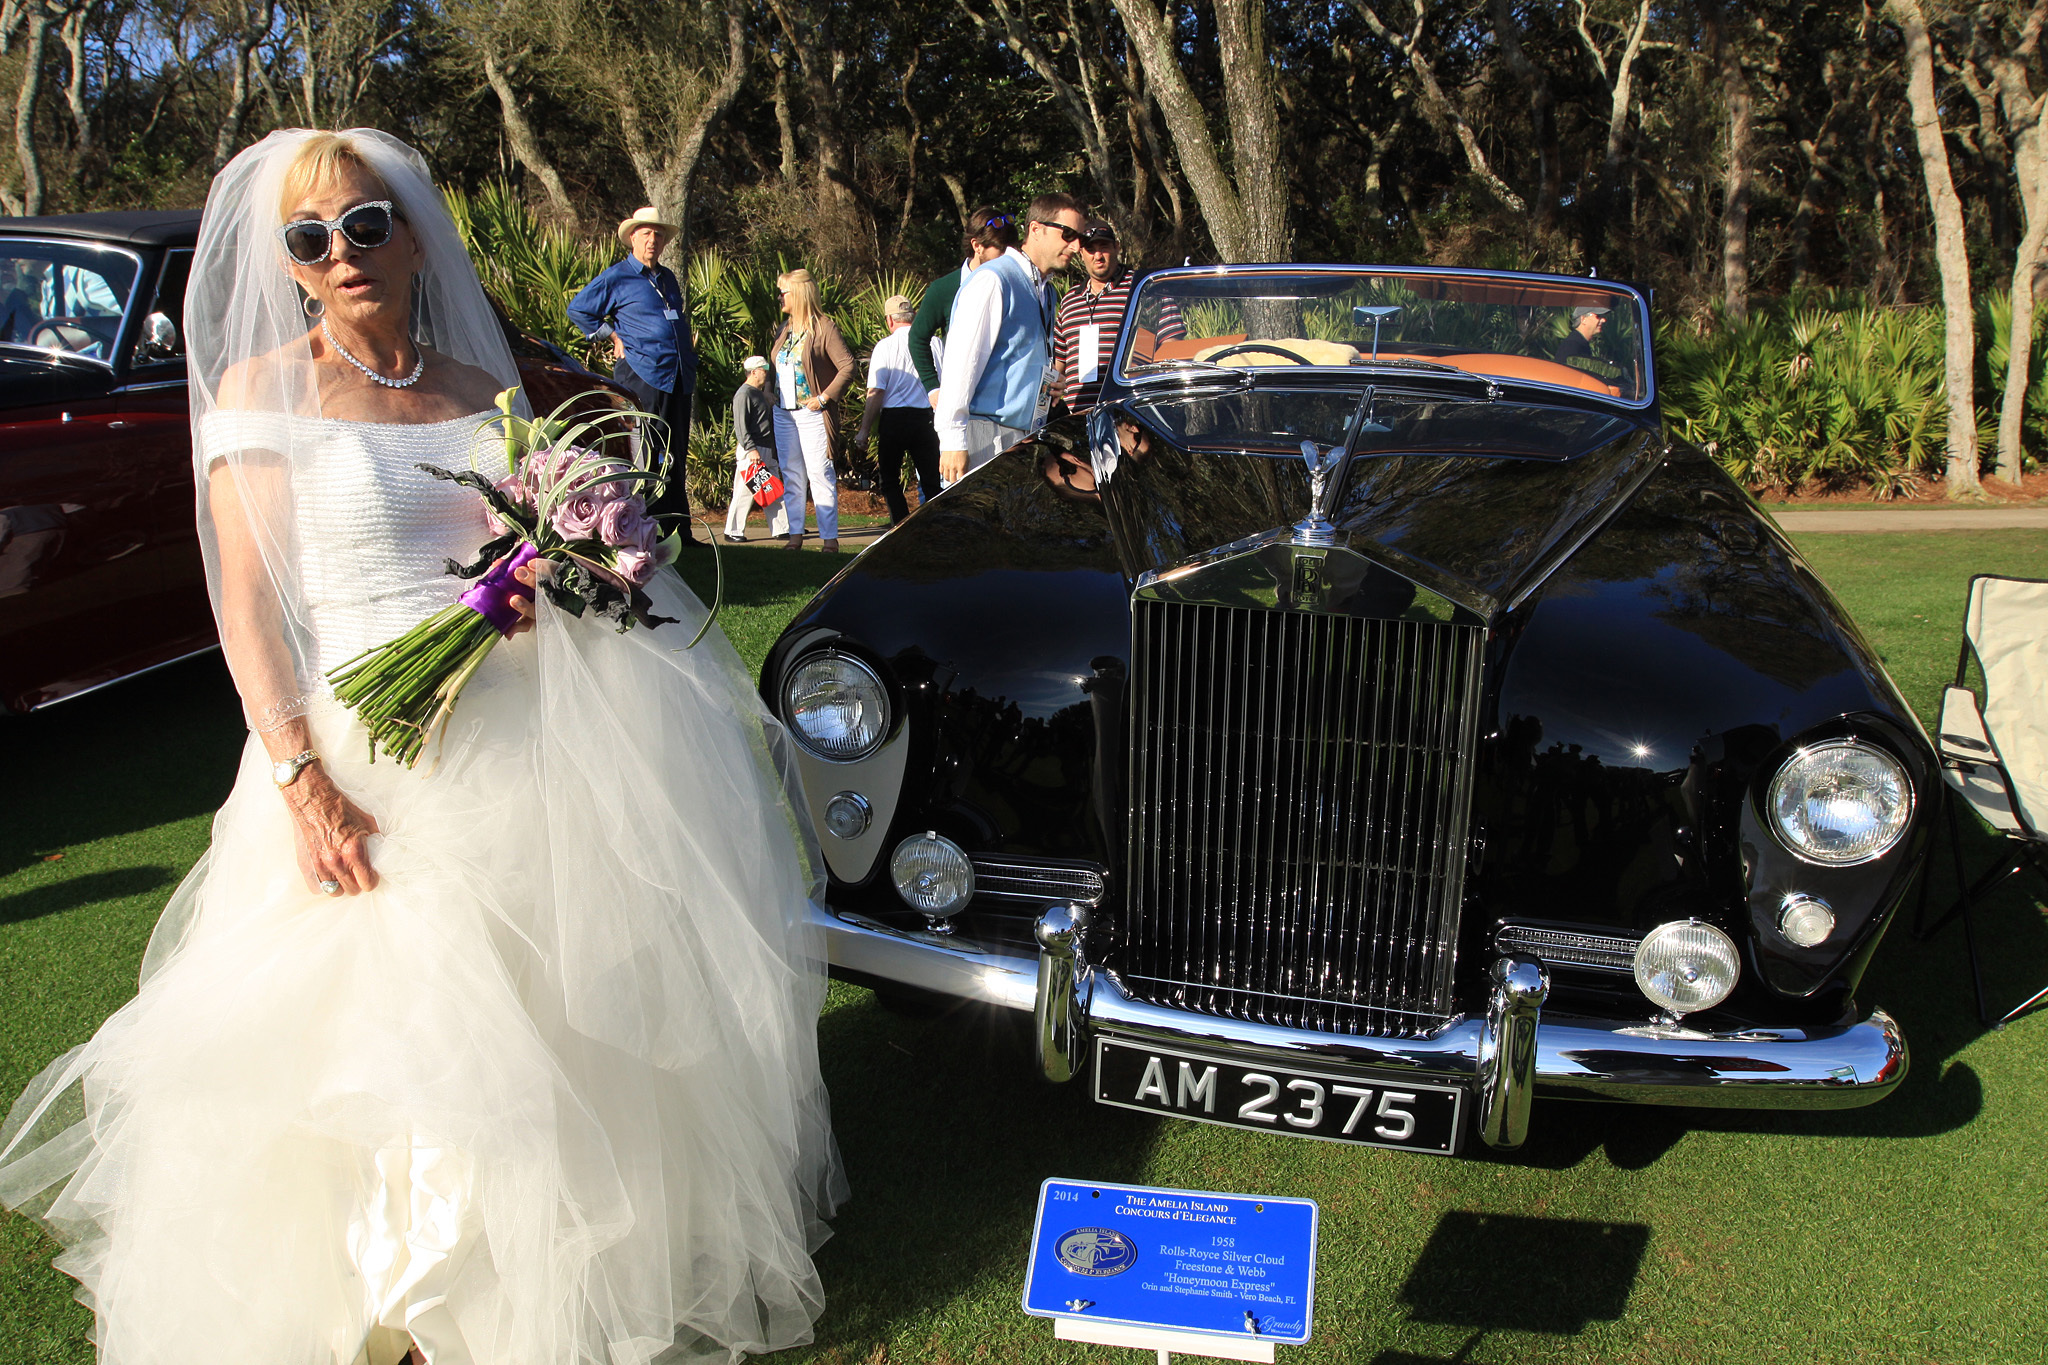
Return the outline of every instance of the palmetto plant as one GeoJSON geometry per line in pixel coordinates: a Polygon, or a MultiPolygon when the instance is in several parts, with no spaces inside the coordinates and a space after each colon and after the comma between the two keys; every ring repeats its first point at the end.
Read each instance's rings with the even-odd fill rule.
{"type": "Polygon", "coordinates": [[[506,181],[488,181],[472,195],[444,187],[444,196],[483,284],[521,329],[564,348],[595,368],[608,369],[609,356],[583,338],[567,317],[566,308],[577,292],[619,256],[619,248],[607,241],[581,238],[559,225],[543,224],[506,181]]]}
{"type": "MultiPolygon", "coordinates": [[[[1938,469],[1945,457],[1947,415],[1943,387],[1942,317],[1934,308],[1880,309],[1852,299],[1808,295],[1703,333],[1668,324],[1659,339],[1659,372],[1667,412],[1681,434],[1713,455],[1735,477],[1751,487],[1789,489],[1811,480],[1830,487],[1869,486],[1881,497],[1898,496],[1938,469]]],[[[1989,411],[1979,412],[1980,431],[1991,421],[1989,411]]]]}

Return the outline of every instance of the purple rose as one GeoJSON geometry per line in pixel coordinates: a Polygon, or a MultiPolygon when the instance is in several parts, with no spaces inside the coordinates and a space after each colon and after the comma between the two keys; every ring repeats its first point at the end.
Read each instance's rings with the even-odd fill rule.
{"type": "Polygon", "coordinates": [[[598,538],[598,525],[605,509],[612,500],[605,497],[601,487],[582,489],[571,493],[555,505],[551,518],[554,528],[565,540],[574,541],[598,538]]]}
{"type": "Polygon", "coordinates": [[[574,449],[545,447],[529,452],[523,464],[523,476],[530,487],[544,492],[552,488],[566,470],[575,457],[574,449]]]}
{"type": "Polygon", "coordinates": [[[613,562],[618,573],[633,585],[643,586],[670,557],[662,553],[662,535],[659,523],[646,514],[642,500],[636,496],[613,503],[606,509],[602,526],[605,541],[614,549],[613,562]]]}
{"type": "Polygon", "coordinates": [[[636,587],[643,586],[650,580],[660,565],[658,556],[654,552],[635,549],[622,549],[617,552],[614,559],[614,567],[619,576],[636,587]]]}
{"type": "Polygon", "coordinates": [[[648,517],[643,499],[637,495],[626,495],[606,504],[601,513],[598,525],[598,535],[606,544],[620,548],[646,548],[658,539],[658,526],[648,517]]]}

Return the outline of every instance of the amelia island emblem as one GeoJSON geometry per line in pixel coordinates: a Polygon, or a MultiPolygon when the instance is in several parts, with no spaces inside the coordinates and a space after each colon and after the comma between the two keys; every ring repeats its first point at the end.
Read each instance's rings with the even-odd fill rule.
{"type": "Polygon", "coordinates": [[[1119,1232],[1102,1228],[1079,1228],[1060,1237],[1055,1248],[1057,1259],[1066,1269],[1081,1275],[1100,1277],[1116,1275],[1132,1267],[1137,1260],[1137,1247],[1130,1238],[1119,1232]]]}

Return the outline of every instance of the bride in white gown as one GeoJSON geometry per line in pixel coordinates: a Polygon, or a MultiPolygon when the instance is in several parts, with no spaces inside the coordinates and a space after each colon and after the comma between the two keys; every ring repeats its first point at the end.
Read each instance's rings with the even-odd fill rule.
{"type": "Polygon", "coordinates": [[[442,569],[491,538],[475,494],[417,471],[419,462],[503,472],[502,451],[473,439],[497,392],[518,382],[510,354],[420,157],[385,134],[276,132],[221,172],[207,203],[187,308],[201,530],[223,645],[253,729],[210,849],[172,898],[147,952],[139,995],[35,1081],[0,1128],[0,1200],[40,1218],[67,1246],[56,1264],[79,1281],[104,1365],[390,1365],[413,1350],[434,1365],[574,1365],[740,1356],[808,1340],[823,1297],[811,1258],[842,1189],[815,1047],[824,972],[804,915],[815,877],[812,838],[788,792],[785,737],[719,633],[684,651],[705,610],[667,571],[649,588],[655,610],[681,624],[629,631],[523,603],[534,627],[499,645],[416,770],[371,760],[364,728],[323,689],[322,673],[446,606],[465,586],[442,569]]]}

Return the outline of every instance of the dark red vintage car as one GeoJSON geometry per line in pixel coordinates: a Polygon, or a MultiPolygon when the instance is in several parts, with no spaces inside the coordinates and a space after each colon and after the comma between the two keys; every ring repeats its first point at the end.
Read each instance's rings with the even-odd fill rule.
{"type": "MultiPolygon", "coordinates": [[[[123,212],[0,220],[0,707],[19,712],[41,707],[216,647],[197,543],[182,319],[184,294],[200,220],[197,212],[123,212]]],[[[601,385],[629,404],[630,395],[507,322],[506,331],[532,404],[543,412],[575,394],[601,385]]]]}

